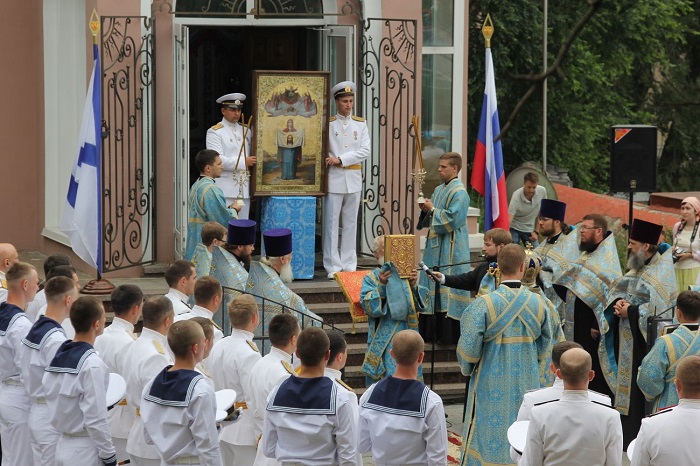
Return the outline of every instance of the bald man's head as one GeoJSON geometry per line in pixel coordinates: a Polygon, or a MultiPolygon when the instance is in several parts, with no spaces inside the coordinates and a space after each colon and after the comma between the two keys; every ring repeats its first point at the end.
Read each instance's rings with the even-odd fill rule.
{"type": "Polygon", "coordinates": [[[404,330],[397,333],[392,340],[392,356],[398,365],[410,366],[418,362],[424,350],[424,341],[418,332],[411,330],[404,330]]]}
{"type": "Polygon", "coordinates": [[[561,377],[566,384],[576,385],[587,384],[590,379],[592,360],[590,354],[582,348],[572,348],[563,353],[560,360],[560,365],[561,377]]]}
{"type": "Polygon", "coordinates": [[[678,364],[676,372],[676,384],[680,398],[700,398],[700,357],[693,355],[683,358],[678,364]]]}
{"type": "Polygon", "coordinates": [[[12,265],[19,262],[19,257],[16,248],[12,244],[8,243],[0,243],[0,271],[7,272],[12,265]]]}

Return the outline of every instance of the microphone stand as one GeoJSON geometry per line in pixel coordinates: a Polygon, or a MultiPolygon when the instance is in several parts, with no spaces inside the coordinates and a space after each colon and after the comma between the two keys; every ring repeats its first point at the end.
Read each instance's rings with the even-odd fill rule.
{"type": "MultiPolygon", "coordinates": [[[[433,391],[435,371],[435,357],[437,334],[437,317],[441,309],[440,283],[438,281],[434,281],[435,285],[435,292],[432,322],[432,333],[431,366],[431,374],[430,389],[433,391]]],[[[439,266],[434,266],[432,271],[439,271],[439,266]]]]}

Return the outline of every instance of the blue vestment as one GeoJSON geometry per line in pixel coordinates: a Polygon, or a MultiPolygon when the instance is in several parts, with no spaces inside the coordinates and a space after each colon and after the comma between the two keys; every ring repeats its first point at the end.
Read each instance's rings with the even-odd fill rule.
{"type": "Polygon", "coordinates": [[[554,341],[551,314],[545,298],[525,288],[511,288],[502,284],[495,292],[477,298],[461,319],[461,334],[457,351],[457,355],[463,374],[470,376],[463,441],[462,465],[501,464],[512,464],[506,430],[516,419],[524,392],[541,387],[542,363],[551,357],[551,351],[554,341]]]}
{"type": "Polygon", "coordinates": [[[223,288],[224,294],[223,305],[226,310],[232,299],[244,292],[248,278],[248,273],[235,255],[220,247],[215,246],[212,251],[212,258],[210,274],[219,281],[223,288]]]}
{"type": "MultiPolygon", "coordinates": [[[[463,184],[457,177],[449,182],[442,184],[435,188],[432,198],[434,209],[427,224],[429,230],[427,235],[423,258],[423,262],[431,269],[435,266],[440,266],[439,271],[446,275],[458,275],[470,271],[470,264],[451,266],[449,265],[470,261],[469,236],[467,228],[467,214],[469,206],[469,197],[463,184]]],[[[440,292],[441,302],[439,308],[439,312],[445,312],[458,319],[470,300],[470,291],[444,287],[440,292]]],[[[430,306],[434,301],[434,287],[429,278],[426,274],[421,274],[419,280],[420,284],[429,290],[429,302],[426,308],[425,313],[432,313],[437,306],[430,306]]]]}
{"type": "Polygon", "coordinates": [[[204,223],[211,221],[218,222],[227,229],[229,220],[237,218],[237,212],[233,209],[228,209],[223,192],[215,183],[213,179],[202,175],[191,187],[188,199],[188,225],[186,243],[185,259],[190,260],[194,253],[196,245],[201,242],[201,233],[204,223]]]}
{"type": "Polygon", "coordinates": [[[425,307],[424,303],[428,292],[426,288],[419,285],[415,289],[411,289],[407,279],[400,279],[395,267],[392,263],[392,273],[386,285],[382,284],[378,278],[383,269],[379,268],[372,271],[364,277],[360,295],[360,300],[367,316],[369,328],[366,354],[362,369],[366,377],[366,382],[368,386],[387,376],[393,375],[395,368],[395,362],[389,353],[392,339],[397,332],[407,329],[418,330],[418,313],[423,311],[425,307]]]}
{"type": "Polygon", "coordinates": [[[210,275],[211,266],[212,260],[212,252],[209,251],[204,244],[200,242],[196,245],[194,253],[191,260],[195,267],[196,277],[200,278],[204,276],[210,275]]]}
{"type": "Polygon", "coordinates": [[[693,331],[685,325],[680,325],[676,330],[669,334],[660,337],[643,360],[638,373],[637,382],[638,386],[648,401],[653,401],[652,414],[664,408],[676,405],[679,400],[675,383],[677,365],[683,357],[694,355],[700,356],[700,332],[695,324],[693,331]]]}
{"type": "Polygon", "coordinates": [[[568,234],[561,233],[556,240],[552,243],[545,239],[535,250],[542,262],[541,270],[539,275],[543,291],[545,295],[552,303],[559,314],[560,321],[566,325],[573,328],[573,322],[566,322],[565,307],[564,301],[558,296],[553,287],[553,283],[569,268],[570,264],[577,260],[581,252],[579,249],[579,230],[574,227],[568,234]]]}

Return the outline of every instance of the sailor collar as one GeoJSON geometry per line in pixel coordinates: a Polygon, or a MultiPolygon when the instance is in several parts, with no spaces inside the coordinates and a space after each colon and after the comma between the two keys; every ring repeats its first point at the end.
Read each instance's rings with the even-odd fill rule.
{"type": "Polygon", "coordinates": [[[375,384],[373,391],[367,400],[363,403],[362,407],[401,416],[416,417],[424,418],[426,413],[427,401],[430,390],[425,384],[417,380],[412,380],[400,379],[390,376],[375,384]]]}
{"type": "Polygon", "coordinates": [[[38,320],[34,324],[26,336],[22,341],[25,345],[33,349],[38,350],[42,347],[47,338],[52,334],[56,332],[62,332],[65,337],[65,332],[60,324],[54,320],[43,315],[40,315],[38,320]]]}
{"type": "Polygon", "coordinates": [[[59,346],[55,356],[45,370],[49,372],[77,374],[79,373],[86,359],[92,354],[96,353],[93,347],[87,342],[67,340],[59,346]]]}
{"type": "Polygon", "coordinates": [[[5,302],[0,305],[0,336],[5,336],[8,330],[15,322],[18,319],[24,314],[24,310],[17,306],[16,305],[5,302]]]}
{"type": "Polygon", "coordinates": [[[178,407],[187,407],[191,400],[195,385],[205,377],[197,371],[184,369],[172,371],[168,371],[173,365],[168,365],[155,377],[148,394],[144,396],[144,399],[160,405],[178,407]]]}
{"type": "Polygon", "coordinates": [[[327,377],[302,378],[295,376],[291,376],[282,382],[271,395],[266,410],[271,411],[310,415],[336,415],[336,403],[337,385],[327,377]]]}

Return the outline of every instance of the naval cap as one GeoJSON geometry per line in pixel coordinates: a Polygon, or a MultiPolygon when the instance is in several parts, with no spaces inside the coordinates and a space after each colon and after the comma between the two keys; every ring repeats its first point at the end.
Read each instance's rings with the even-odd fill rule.
{"type": "Polygon", "coordinates": [[[335,85],[331,90],[332,95],[336,99],[341,97],[350,96],[354,96],[356,90],[356,86],[354,82],[350,81],[344,81],[335,85]]]}
{"type": "Polygon", "coordinates": [[[244,102],[246,98],[245,94],[239,93],[232,93],[221,96],[215,101],[223,106],[231,108],[238,109],[242,108],[244,102]]]}

